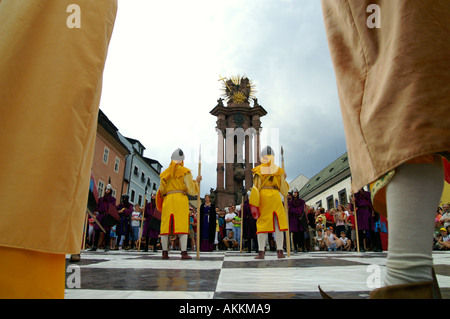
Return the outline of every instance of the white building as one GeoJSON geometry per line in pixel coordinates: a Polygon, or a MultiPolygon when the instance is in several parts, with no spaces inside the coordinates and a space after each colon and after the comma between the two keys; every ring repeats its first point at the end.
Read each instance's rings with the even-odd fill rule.
{"type": "Polygon", "coordinates": [[[128,147],[130,154],[126,157],[126,161],[124,178],[128,183],[128,188],[126,192],[129,196],[130,203],[135,204],[139,204],[141,207],[144,203],[144,199],[150,200],[152,191],[158,189],[160,184],[160,176],[162,165],[156,160],[148,158],[143,155],[145,148],[138,140],[125,137],[119,133],[120,140],[128,147]]]}
{"type": "Polygon", "coordinates": [[[351,194],[351,174],[348,159],[348,154],[345,153],[309,180],[299,191],[299,197],[305,200],[307,205],[316,207],[322,207],[326,209],[335,208],[339,204],[345,205],[349,202],[349,198],[351,194]]]}
{"type": "Polygon", "coordinates": [[[302,174],[300,174],[300,175],[290,182],[288,182],[290,191],[291,191],[295,188],[298,190],[300,190],[308,183],[309,179],[305,176],[302,174]]]}

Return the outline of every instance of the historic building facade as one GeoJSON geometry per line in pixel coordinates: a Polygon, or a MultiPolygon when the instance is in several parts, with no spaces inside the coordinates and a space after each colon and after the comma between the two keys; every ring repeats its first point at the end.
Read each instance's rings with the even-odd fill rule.
{"type": "Polygon", "coordinates": [[[112,193],[115,198],[118,204],[123,191],[123,188],[127,186],[124,182],[124,175],[126,159],[128,152],[128,148],[121,141],[119,137],[117,128],[100,109],[99,109],[97,131],[92,168],[92,172],[96,183],[98,192],[100,197],[104,195],[105,188],[109,182],[112,187],[112,193]]]}

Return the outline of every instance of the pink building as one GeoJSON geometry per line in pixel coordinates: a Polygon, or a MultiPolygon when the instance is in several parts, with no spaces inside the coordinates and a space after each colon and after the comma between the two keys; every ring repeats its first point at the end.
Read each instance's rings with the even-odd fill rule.
{"type": "Polygon", "coordinates": [[[129,153],[127,148],[120,140],[117,134],[118,130],[114,125],[101,110],[99,110],[97,131],[92,168],[93,174],[97,187],[99,193],[99,197],[103,196],[106,187],[109,182],[112,185],[113,195],[116,199],[116,203],[119,204],[122,193],[126,192],[127,186],[124,180],[124,175],[126,156],[129,153]]]}

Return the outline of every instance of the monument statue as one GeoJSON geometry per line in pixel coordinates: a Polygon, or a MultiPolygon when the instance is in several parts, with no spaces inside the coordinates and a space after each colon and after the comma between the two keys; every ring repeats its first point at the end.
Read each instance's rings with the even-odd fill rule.
{"type": "Polygon", "coordinates": [[[237,205],[241,203],[243,189],[248,190],[253,186],[252,175],[251,171],[254,166],[259,165],[260,139],[259,133],[262,128],[260,118],[266,115],[267,111],[259,104],[255,94],[256,92],[254,84],[245,76],[237,76],[226,78],[220,77],[219,81],[223,82],[222,97],[217,100],[218,104],[209,113],[217,117],[216,126],[216,131],[218,135],[217,168],[217,188],[214,190],[216,207],[222,208],[231,205],[237,205]],[[253,105],[249,104],[253,100],[253,105]]]}

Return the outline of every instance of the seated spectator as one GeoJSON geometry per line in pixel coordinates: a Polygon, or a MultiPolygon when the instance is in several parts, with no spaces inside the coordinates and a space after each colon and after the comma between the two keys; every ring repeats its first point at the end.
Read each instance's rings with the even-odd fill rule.
{"type": "Polygon", "coordinates": [[[351,249],[351,240],[346,237],[346,233],[345,231],[341,231],[340,233],[340,237],[337,243],[337,247],[343,249],[341,250],[345,250],[350,251],[351,249]]]}
{"type": "Polygon", "coordinates": [[[324,239],[323,233],[322,229],[318,229],[317,232],[317,236],[313,237],[314,249],[315,250],[317,250],[322,251],[327,249],[324,239]]]}
{"type": "Polygon", "coordinates": [[[446,228],[441,228],[440,231],[441,236],[439,237],[438,237],[436,245],[437,246],[439,250],[446,250],[450,249],[450,236],[449,236],[446,228]]]}
{"type": "Polygon", "coordinates": [[[234,236],[234,232],[232,230],[228,232],[228,236],[226,236],[223,240],[223,242],[227,249],[230,250],[238,247],[238,242],[234,236]]]}
{"type": "Polygon", "coordinates": [[[328,227],[325,232],[324,238],[326,246],[329,252],[330,251],[336,251],[338,246],[337,245],[338,239],[339,239],[333,232],[332,234],[333,229],[330,227],[328,227]]]}

